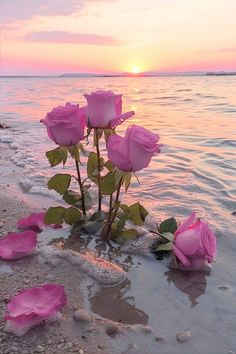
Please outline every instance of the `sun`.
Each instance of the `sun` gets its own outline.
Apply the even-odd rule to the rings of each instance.
[[[137,74],[141,73],[141,71],[139,67],[137,66],[133,66],[130,71],[132,74]]]

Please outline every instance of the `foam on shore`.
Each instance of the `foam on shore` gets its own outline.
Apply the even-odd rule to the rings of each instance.
[[[98,283],[102,284],[107,286],[117,284],[123,281],[126,277],[126,273],[121,266],[101,258],[95,257],[93,253],[88,252],[84,254],[76,252],[72,250],[61,250],[55,247],[51,246],[41,246],[40,249],[40,257],[42,257],[44,261],[55,266],[60,263],[62,259],[74,266],[77,266],[91,277],[98,281]]]

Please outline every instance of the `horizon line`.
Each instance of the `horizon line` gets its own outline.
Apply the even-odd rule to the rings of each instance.
[[[164,76],[187,75],[191,76],[196,75],[223,75],[227,76],[228,75],[236,75],[236,69],[234,70],[204,70],[182,71],[170,71],[162,72],[148,71],[137,73],[124,72],[116,73],[104,73],[82,72],[74,73],[52,74],[41,74],[37,75],[31,74],[20,74],[12,75],[10,74],[0,75],[0,78],[20,77],[24,77],[28,78],[33,77],[43,78],[44,77],[62,78],[85,77],[153,77]]]

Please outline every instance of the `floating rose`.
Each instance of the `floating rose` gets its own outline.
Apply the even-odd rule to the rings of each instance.
[[[121,94],[115,94],[111,91],[105,91],[101,90],[101,91],[92,92],[91,94],[86,94],[84,95],[87,101],[86,118],[86,123],[89,128],[113,128],[121,123],[128,118],[134,115],[134,111],[130,111],[122,114],[122,103]]]
[[[159,140],[159,136],[140,126],[133,125],[126,130],[125,138],[118,135],[111,135],[108,139],[107,146],[108,152],[108,156],[112,163],[122,171],[131,172],[137,171],[142,169],[148,166],[153,155],[160,152],[161,144],[156,144]]]
[[[44,227],[49,226],[55,228],[61,228],[61,225],[54,224],[50,225],[46,225],[44,221],[44,220],[46,213],[47,212],[41,212],[39,213],[35,213],[25,218],[20,219],[17,224],[17,227],[20,229],[32,229],[36,231],[40,231],[43,230]]]
[[[37,245],[37,233],[33,231],[24,231],[26,232],[18,233],[11,233],[6,236],[0,240],[0,258],[7,260],[18,259],[30,254],[35,248]]]
[[[69,146],[77,143],[84,138],[85,120],[85,107],[81,108],[77,105],[68,103],[64,106],[59,106],[55,108],[50,112],[46,116],[46,117],[40,121],[47,126],[47,130],[49,138],[59,145],[64,146]]]
[[[200,268],[205,261],[212,263],[216,255],[216,238],[214,234],[210,229],[208,225],[199,219],[197,219],[194,211],[187,220],[175,231],[174,235],[173,250],[175,255],[179,260],[184,267],[193,267]]]
[[[55,284],[48,284],[40,286],[34,288],[24,289],[21,291],[11,299],[7,306],[8,314],[4,316],[7,321],[6,330],[19,336],[23,335],[31,328],[38,324],[44,320],[49,318],[57,313],[62,306],[66,304],[66,296],[64,286]]]

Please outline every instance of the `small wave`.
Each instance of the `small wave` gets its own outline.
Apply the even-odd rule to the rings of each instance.
[[[163,100],[174,99],[175,100],[181,98],[178,96],[158,96],[160,97],[156,97],[156,99]]]
[[[180,89],[176,90],[176,92],[189,92],[193,90],[191,89]]]

